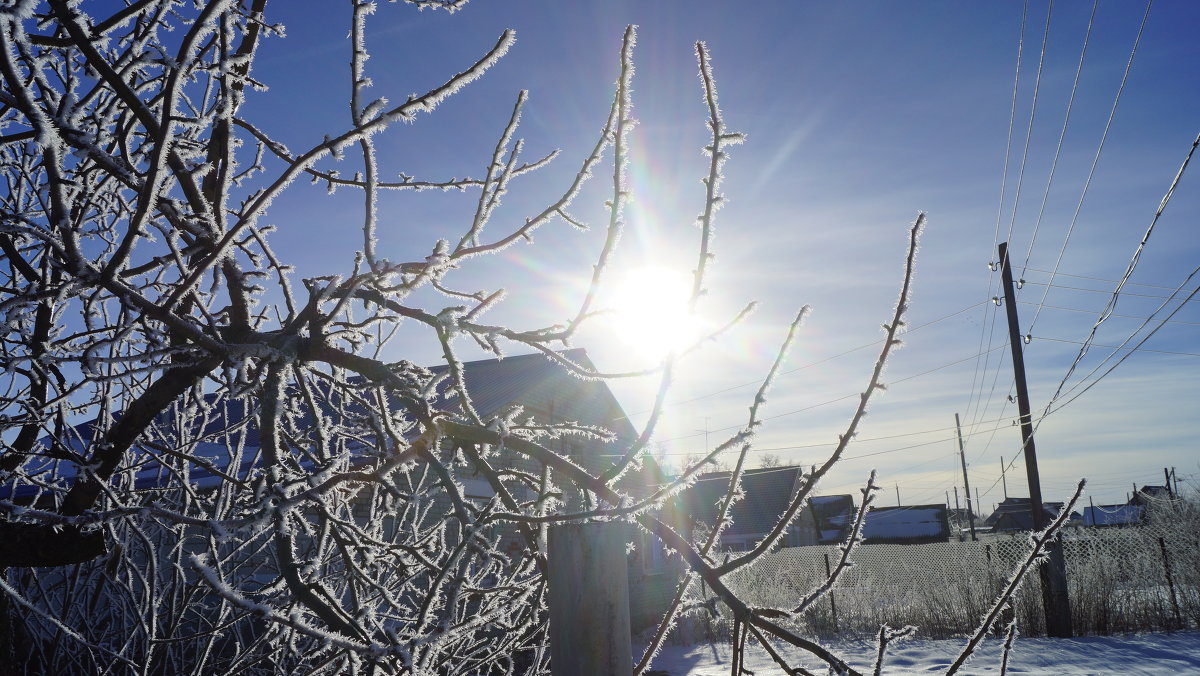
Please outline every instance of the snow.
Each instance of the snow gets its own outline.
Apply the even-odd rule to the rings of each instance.
[[[1074,639],[1018,638],[1010,656],[1008,674],[1068,675],[1098,674],[1155,675],[1200,674],[1200,632],[1084,637]],[[914,639],[890,645],[883,674],[912,674],[943,673],[959,653],[966,640],[928,640]],[[669,646],[662,648],[651,668],[672,676],[725,676],[730,670],[729,644]],[[825,644],[861,672],[872,673],[875,650],[874,640],[840,640]],[[987,639],[973,659],[958,673],[967,674],[999,674],[1002,639]],[[762,648],[753,649],[748,646],[745,667],[759,675],[783,673]],[[825,673],[818,661],[797,648],[779,647],[792,666],[803,666],[819,673]]]
[[[863,534],[866,540],[890,538],[913,538],[939,536],[944,533],[944,518],[939,518],[946,510],[926,507],[906,507],[891,509],[875,509],[868,513],[864,526]]]

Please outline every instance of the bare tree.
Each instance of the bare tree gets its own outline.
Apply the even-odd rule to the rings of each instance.
[[[782,460],[778,454],[770,453],[766,453],[758,457],[758,464],[760,468],[772,468],[781,466]]]
[[[511,182],[555,159],[554,154],[526,162],[516,132],[527,96],[518,94],[480,179],[390,177],[375,140],[398,124],[427,113],[487,71],[514,43],[507,31],[473,63],[423,94],[370,100],[364,29],[374,5],[353,1],[349,124],[294,151],[274,138],[275,120],[248,119],[242,103],[261,86],[253,66],[262,39],[281,34],[261,0],[133,0],[108,17],[90,17],[69,0],[16,0],[0,6],[0,233],[5,384],[2,425],[0,626],[14,671],[82,674],[110,664],[132,672],[297,672],[538,673],[547,667],[543,525],[597,519],[633,521],[686,563],[689,572],[638,669],[644,671],[699,579],[768,650],[768,635],[806,649],[838,670],[854,672],[841,657],[783,627],[787,609],[750,608],[721,581],[774,546],[854,435],[904,324],[921,216],[910,230],[906,275],[881,353],[845,433],[825,461],[817,465],[773,532],[749,553],[718,563],[712,547],[728,520],[767,389],[795,330],[794,323],[742,429],[650,495],[629,493],[619,481],[642,457],[683,350],[643,373],[601,374],[556,352],[597,315],[596,298],[622,228],[630,131],[633,28],[624,34],[616,92],[601,131],[561,192],[507,231],[486,228]],[[611,440],[610,430],[573,423],[481,416],[472,405],[454,344],[461,339],[497,355],[514,344],[541,352],[582,378],[658,376],[661,393],[647,425],[610,466],[587,467],[549,443],[563,435]],[[576,314],[551,327],[513,328],[484,321],[504,293],[463,291],[456,271],[557,221],[584,228],[568,209],[608,153],[613,178],[604,240]],[[303,279],[273,252],[264,218],[276,198],[302,178],[362,193],[361,250],[339,275],[325,271]],[[474,190],[475,215],[459,229],[399,262],[377,247],[378,195],[428,188]],[[743,139],[722,122],[707,50],[696,45],[710,133],[691,306],[703,296],[726,149]],[[704,542],[691,542],[657,516],[659,508],[717,458],[733,466],[717,526]],[[440,345],[447,367],[443,373],[378,358],[400,325],[422,325]],[[459,479],[467,470],[486,479],[495,497],[483,502],[467,500]],[[515,528],[528,546],[515,556],[497,546],[502,527]],[[418,304],[415,293],[428,287],[451,299],[443,306]],[[407,0],[408,4],[456,10],[465,0]],[[857,535],[827,585],[847,566]],[[452,409],[439,396],[447,387],[458,394]]]

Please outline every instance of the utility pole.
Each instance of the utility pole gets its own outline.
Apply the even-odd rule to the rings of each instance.
[[[1002,279],[1019,414],[1030,496],[1031,513],[1034,529],[1041,532],[1048,524],[1041,490],[1023,356],[1022,343],[1018,322],[1016,297],[1006,242],[999,244],[998,250],[1002,273]],[[1039,566],[1047,635],[1058,638],[1071,638],[1073,633],[1064,557],[1062,548],[1061,535],[1056,535],[1047,545],[1047,560]]]
[[[1165,486],[1168,493],[1168,497],[1175,497],[1172,489],[1170,473],[1167,467],[1163,467],[1164,473]]]
[[[964,481],[965,495],[967,506],[971,537],[972,541],[977,541],[977,538],[974,523],[974,515],[966,463],[963,439],[961,431],[961,426],[959,414],[955,413],[956,428],[961,462]]]
[[[1002,455],[1000,459],[1001,470],[1002,474],[1002,479],[1004,498],[1006,501],[1008,498],[1006,476],[1006,464]]]
[[[898,486],[898,482],[895,484],[895,488],[897,500],[897,506],[901,506],[900,498],[900,494]]]
[[[955,510],[956,518],[955,520],[957,525],[958,517],[961,517],[961,510],[958,493],[957,486],[954,486]],[[953,535],[957,538],[961,533],[961,523],[956,526],[956,531]]]

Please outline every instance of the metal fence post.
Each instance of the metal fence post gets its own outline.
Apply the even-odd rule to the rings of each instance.
[[[1182,627],[1183,625],[1180,608],[1178,602],[1167,550],[1164,537],[1158,537],[1166,579],[1169,587],[1171,600],[1177,627]]]
[[[625,524],[613,522],[556,525],[550,529],[547,548],[549,620],[552,676],[629,676],[632,671],[632,660],[628,584],[627,530]]]

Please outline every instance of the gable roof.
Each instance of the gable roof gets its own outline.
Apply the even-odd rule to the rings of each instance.
[[[996,527],[1002,516],[1009,515],[1015,515],[1016,523],[1025,524],[1032,523],[1031,508],[1031,499],[1027,497],[1010,497],[1005,499],[997,506],[995,511],[985,519],[984,526]],[[1062,507],[1063,503],[1043,502],[1043,509],[1051,519],[1056,516]],[[1011,525],[1014,520],[1006,520]]]
[[[484,417],[495,415],[518,399],[537,394],[552,397],[566,389],[574,390],[575,396],[561,408],[554,411],[554,423],[573,418],[573,414],[588,413],[605,420],[605,425],[620,438],[630,439],[636,437],[636,431],[604,381],[597,379],[587,380],[572,374],[568,369],[540,352],[497,359],[485,359],[461,363],[467,391],[476,410]],[[557,352],[568,361],[594,371],[594,366],[583,347]],[[442,393],[439,402],[447,402],[455,398],[446,382],[438,388]],[[437,376],[449,371],[448,365],[442,364],[428,368]]]
[[[950,532],[946,506],[941,504],[886,507],[874,507],[867,513],[863,526],[864,544],[916,544],[949,541]]]
[[[801,474],[801,467],[775,467],[745,470],[741,480],[743,499],[737,502],[731,510],[732,523],[723,534],[744,536],[768,533],[778,521],[791,501]],[[716,519],[720,504],[729,488],[730,472],[717,472],[700,476],[682,495],[688,514],[695,520],[711,526]]]
[[[1015,501],[1008,505],[1002,503],[992,515],[985,521],[985,525],[991,526],[993,531],[1030,531],[1034,529],[1029,498],[1009,498],[1004,502]],[[1061,502],[1043,502],[1043,509],[1048,522],[1057,517],[1062,510],[1065,503]],[[1077,524],[1081,518],[1079,512],[1072,512],[1068,519],[1068,523]]]

